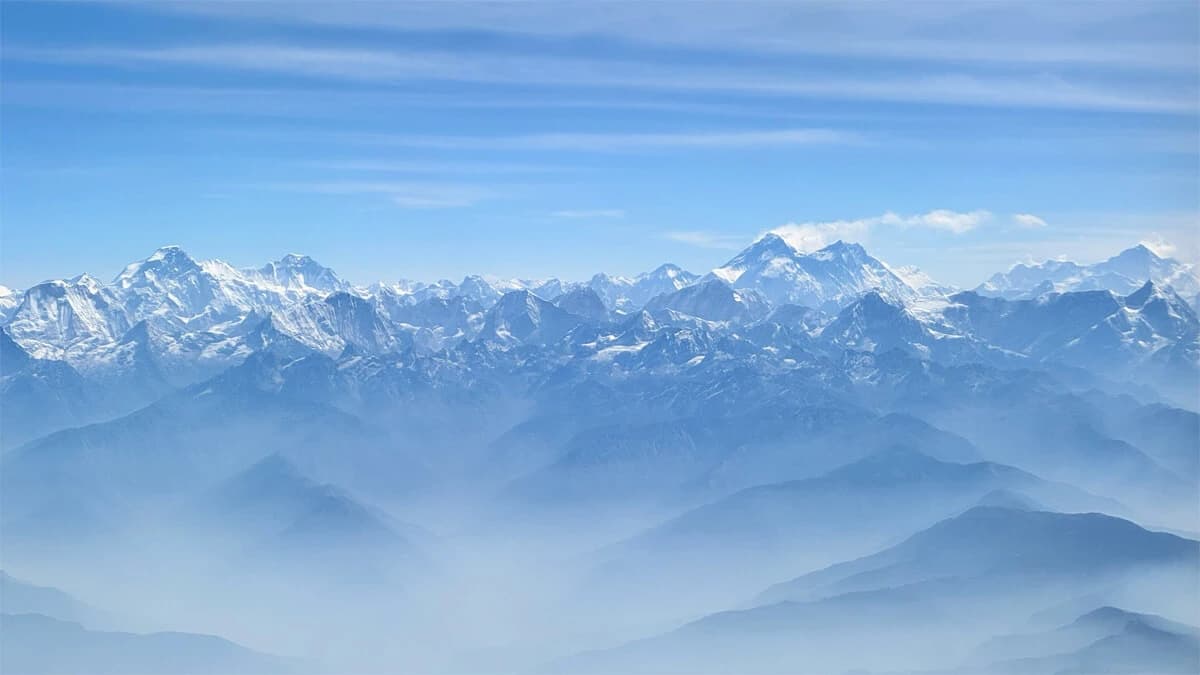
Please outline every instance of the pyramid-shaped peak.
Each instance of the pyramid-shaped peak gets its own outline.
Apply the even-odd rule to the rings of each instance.
[[[288,253],[281,258],[279,262],[291,265],[304,265],[316,262],[309,256],[304,254],[294,253]]]
[[[482,292],[489,294],[498,294],[494,285],[481,275],[466,275],[458,286],[460,291],[467,290]]]
[[[195,262],[187,252],[180,245],[166,245],[155,250],[144,262],[150,263],[155,262],[163,262],[171,264],[178,263],[193,263]]]
[[[982,506],[1023,510],[1045,510],[1042,506],[1024,493],[1008,488],[997,488],[984,495],[975,505]]]
[[[274,268],[286,270],[292,270],[311,273],[314,272],[330,272],[330,270],[319,263],[310,256],[296,253],[288,253],[275,262],[271,263],[264,267],[264,271]]]
[[[1147,280],[1140,288],[1126,296],[1126,302],[1127,306],[1136,307],[1145,304],[1145,302],[1158,293],[1159,289],[1152,280]]]
[[[827,253],[845,256],[849,255],[862,257],[867,255],[865,248],[860,244],[853,242],[848,242],[839,239],[816,252],[816,254]]]
[[[94,293],[100,290],[103,284],[99,280],[87,273],[82,273],[68,280],[69,285],[84,287],[90,292]]]
[[[260,276],[274,283],[289,289],[309,288],[325,292],[345,290],[349,287],[333,270],[320,264],[310,256],[296,253],[288,253],[276,261],[267,264],[257,271]]]
[[[903,303],[891,298],[884,292],[877,288],[873,288],[864,293],[858,300],[846,308],[843,312],[858,311],[873,314],[883,313],[890,314],[907,311]]]
[[[657,330],[659,326],[651,314],[643,309],[631,315],[625,321],[623,325],[623,329],[634,329]]]
[[[532,307],[544,302],[533,293],[526,289],[516,289],[503,294],[497,302],[497,306],[510,310],[528,307]]]
[[[733,286],[724,280],[719,278],[709,278],[702,280],[691,286],[681,290],[680,292],[686,292],[692,295],[700,295],[723,294],[733,291]]]
[[[199,264],[178,245],[167,245],[159,248],[148,257],[138,262],[129,264],[117,277],[115,281],[123,286],[133,283],[141,283],[137,280],[169,278],[201,270]]]
[[[246,475],[275,476],[285,476],[292,479],[297,479],[301,478],[300,472],[296,468],[293,463],[278,453],[273,453],[259,461],[246,470]]]
[[[1145,244],[1140,243],[1132,247],[1124,250],[1098,265],[1126,273],[1145,270],[1145,266],[1155,266],[1166,260]]]
[[[796,255],[799,251],[789,243],[785,238],[778,234],[773,232],[769,232],[763,235],[750,246],[746,251],[769,252],[782,255]]]
[[[175,244],[167,244],[169,245],[164,245],[158,248],[151,257],[160,256],[168,256],[181,254],[186,255],[186,253],[182,247],[182,246]]]
[[[783,244],[784,245],[788,245],[784,237],[774,232],[767,232],[760,237],[754,244],[760,244],[766,246],[771,246]]]
[[[689,274],[679,266],[672,263],[664,263],[647,274],[648,277],[661,277],[674,278],[680,275]]]
[[[941,461],[906,445],[899,444],[891,446],[830,472],[827,476],[831,479],[861,484],[891,485],[918,480],[956,476],[972,470],[971,466]]]
[[[125,344],[135,344],[148,345],[155,337],[155,333],[149,322],[143,319],[135,324],[121,336],[120,343]]]
[[[1135,257],[1158,258],[1162,258],[1155,251],[1143,243],[1140,243],[1119,253],[1117,257],[1126,256]]]

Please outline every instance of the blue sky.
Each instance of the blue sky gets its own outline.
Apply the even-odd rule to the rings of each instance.
[[[808,248],[839,238],[858,240],[888,263],[920,266],[940,281],[969,286],[1016,261],[1064,256],[1091,262],[1143,240],[1188,261],[1196,261],[1200,174],[1200,16],[1195,3],[739,3],[681,2],[513,3],[6,3],[2,5],[3,88],[0,92],[0,283],[16,287],[87,270],[105,279],[166,242],[247,267],[293,252],[309,253],[353,281],[459,278],[467,273],[579,279],[601,270],[629,275],[671,261],[700,272],[718,265],[765,231],[778,229]]]

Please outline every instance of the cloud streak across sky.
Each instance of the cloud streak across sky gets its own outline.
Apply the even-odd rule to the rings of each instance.
[[[840,145],[861,143],[865,140],[854,132],[822,128],[794,129],[745,129],[651,133],[629,132],[598,133],[582,132],[561,132],[513,135],[473,136],[351,135],[346,137],[368,144],[449,150],[571,151],[578,152],[625,152],[653,150],[757,148],[822,145]]]
[[[401,31],[484,31],[564,39],[601,36],[638,44],[686,48],[706,47],[717,44],[738,52],[827,56],[932,62],[1047,65],[1080,64],[1121,68],[1194,69],[1195,57],[1184,33],[1167,31],[1153,19],[1186,21],[1196,10],[1164,3],[1154,4],[1009,2],[1002,6],[992,3],[907,5],[855,2],[707,2],[705,11],[697,11],[687,2],[657,2],[652,22],[637,3],[562,3],[542,0],[516,3],[488,2],[412,2],[399,11],[382,11],[378,3],[306,3],[285,7],[276,3],[180,2],[149,4],[156,10],[272,24],[303,24],[339,28],[365,28]],[[985,35],[971,35],[962,28],[986,21],[992,29]],[[854,12],[854,40],[844,39],[849,27],[846,10]]]
[[[586,277],[619,259],[619,274],[636,274],[668,260],[702,271],[776,224],[807,249],[838,238],[864,241],[883,258],[917,265],[950,283],[977,284],[971,256],[930,254],[945,245],[989,251],[1045,251],[1050,241],[1095,235],[1097,222],[1071,215],[1082,212],[1139,219],[1119,235],[1121,248],[1159,232],[1186,251],[1197,250],[1191,230],[1155,221],[1153,214],[1195,212],[1198,195],[1199,8],[1189,3],[928,3],[901,5],[867,2],[352,2],[132,2],[12,3],[4,9],[1,146],[6,191],[0,245],[23,256],[6,262],[6,285],[30,284],[47,271],[37,260],[62,260],[64,274],[99,255],[74,245],[99,227],[114,231],[101,262],[121,263],[158,244],[146,231],[186,244],[204,230],[219,251],[253,261],[274,254],[276,245],[315,253],[346,248],[357,234],[377,244],[351,262],[363,278],[435,278],[480,272]],[[64,234],[51,240],[36,235],[50,225]]]
[[[234,43],[147,48],[101,47],[43,49],[15,45],[4,50],[8,59],[41,63],[63,63],[134,68],[171,68],[220,69],[384,85],[408,82],[442,81],[521,86],[616,88],[684,92],[713,92],[817,98],[1008,107],[1083,109],[1186,114],[1196,111],[1196,85],[1147,87],[1139,78],[1116,78],[1102,82],[1043,71],[1027,73],[958,72],[941,69],[870,75],[833,74],[825,68],[797,68],[795,64],[754,64],[749,67],[671,64],[655,60],[638,61],[478,52],[406,51],[352,47],[321,47],[273,43]]]

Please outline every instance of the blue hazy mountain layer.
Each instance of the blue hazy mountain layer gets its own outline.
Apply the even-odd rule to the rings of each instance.
[[[909,280],[854,243],[804,253],[769,235],[706,275],[665,265],[632,279],[598,274],[587,281],[466,279],[355,286],[305,255],[241,270],[166,246],[106,283],[84,276],[34,285],[0,306],[0,592],[5,672],[848,672],[1184,672],[1195,663],[1200,575],[1200,319],[1172,283],[1190,292],[1191,268],[1143,249],[1117,255],[1107,267],[1018,267],[971,292]]]

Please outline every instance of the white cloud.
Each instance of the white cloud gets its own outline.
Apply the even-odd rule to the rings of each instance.
[[[748,243],[744,237],[736,235],[730,235],[704,231],[670,231],[660,235],[666,239],[703,248],[723,250],[739,250]]]
[[[552,217],[570,219],[617,219],[625,217],[625,211],[620,209],[570,209],[556,211],[551,213]]]
[[[265,188],[334,195],[383,195],[396,205],[404,208],[423,209],[469,207],[482,200],[497,196],[492,190],[479,186],[464,184],[424,182],[348,181],[330,181],[326,182],[265,184]]]
[[[828,245],[839,239],[855,241],[863,241],[868,237],[870,227],[877,222],[878,218],[847,221],[812,222],[804,223],[791,223],[775,228],[769,231],[780,236],[792,246],[798,250],[805,252],[815,251]]]
[[[1012,220],[1020,227],[1030,229],[1047,227],[1048,223],[1043,219],[1033,214],[1021,213],[1012,215]]]
[[[882,224],[899,226],[904,228],[915,227],[948,231],[957,234],[967,232],[988,221],[992,218],[992,214],[985,210],[977,210],[969,212],[957,212],[943,209],[939,209],[922,214],[904,217],[890,212],[884,215],[880,221]]]
[[[1178,251],[1178,247],[1158,233],[1150,233],[1150,236],[1138,242],[1147,247],[1157,255],[1161,257],[1175,257]]]
[[[819,249],[839,239],[862,242],[869,237],[871,230],[879,226],[890,226],[904,228],[921,228],[945,231],[955,234],[963,234],[992,219],[992,214],[984,209],[967,212],[938,209],[921,214],[905,216],[890,212],[877,216],[853,220],[844,220],[819,222],[791,223],[769,230],[783,238],[800,251],[811,251]]]

